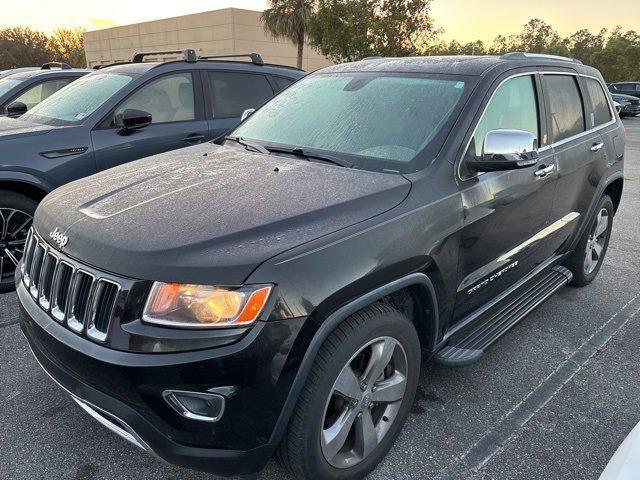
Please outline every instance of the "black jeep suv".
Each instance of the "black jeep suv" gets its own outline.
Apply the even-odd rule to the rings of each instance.
[[[499,57],[457,57],[374,59],[325,68],[298,82],[254,113],[224,140],[140,160],[64,186],[46,197],[39,207],[16,278],[24,334],[38,361],[84,410],[122,437],[170,462],[219,474],[254,474],[273,454],[300,479],[358,479],[372,470],[391,447],[409,411],[418,382],[421,358],[457,367],[478,360],[492,343],[564,285],[586,286],[594,279],[603,261],[622,190],[625,136],[598,71],[568,59],[512,53]]]

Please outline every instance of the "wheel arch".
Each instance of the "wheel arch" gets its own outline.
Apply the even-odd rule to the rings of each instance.
[[[9,191],[27,196],[37,202],[39,202],[52,190],[51,186],[32,175],[18,172],[2,172],[2,179],[0,179],[0,190]]]
[[[429,312],[428,318],[421,318],[414,315],[411,319],[416,327],[421,338],[421,348],[432,351],[436,343],[440,329],[438,304],[435,285],[426,273],[416,272],[397,279],[368,292],[342,306],[325,318],[311,340],[305,353],[275,427],[270,438],[270,444],[276,445],[280,442],[308,375],[320,349],[323,343],[340,323],[352,314],[377,301],[382,301],[391,304],[403,312],[402,298],[409,298],[419,306],[424,302],[429,302],[425,306]]]
[[[624,183],[623,177],[619,177],[614,179],[609,183],[606,186],[603,193],[610,196],[613,202],[614,206],[614,212],[617,212],[617,210],[621,201]]]

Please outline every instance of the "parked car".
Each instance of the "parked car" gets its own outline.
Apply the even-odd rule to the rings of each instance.
[[[75,69],[65,63],[51,62],[43,65],[38,71],[31,69],[5,76],[0,78],[0,116],[19,117],[38,104],[65,86],[92,71],[91,70],[81,69]]]
[[[419,379],[421,358],[432,358],[445,365],[460,366],[476,362],[497,339],[564,285],[586,286],[596,277],[604,259],[623,186],[624,128],[614,112],[599,71],[569,59],[514,53],[498,57],[443,57],[375,59],[333,66],[308,75],[259,109],[229,135],[215,142],[143,159],[61,187],[40,203],[16,279],[22,329],[37,360],[83,409],[129,441],[170,462],[223,475],[255,474],[276,450],[281,463],[299,479],[360,479],[373,470],[391,447],[410,410]]]
[[[231,55],[196,57],[194,50],[187,50],[183,60],[160,63],[143,61],[147,56],[181,52],[153,52],[136,55],[131,63],[102,68],[82,78],[33,108],[19,119],[0,119],[0,215],[12,218],[14,228],[0,235],[0,292],[13,288],[13,270],[21,256],[27,231],[38,203],[48,192],[65,183],[132,160],[208,141],[222,135],[239,123],[242,112],[247,109],[257,107],[306,73],[290,67],[265,64],[257,53],[249,55],[251,62],[230,61]]]
[[[0,78],[17,73],[28,71],[38,70],[42,68],[40,67],[16,67],[18,68],[13,68],[4,70],[0,70]]]
[[[640,97],[640,82],[620,82],[608,84],[609,90],[613,93],[629,95],[636,97]]]
[[[619,115],[623,117],[628,116],[635,116],[640,114],[640,98],[629,95],[620,94],[612,93],[611,95],[614,101],[620,105]]]

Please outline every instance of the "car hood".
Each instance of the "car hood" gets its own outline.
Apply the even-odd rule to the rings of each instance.
[[[618,102],[623,101],[633,101],[638,100],[638,97],[633,96],[624,94],[612,94],[612,98]]]
[[[25,120],[6,117],[0,117],[0,141],[11,138],[15,138],[29,136],[46,134],[50,131],[60,127],[56,127],[30,122]]]
[[[401,175],[369,172],[285,157],[253,153],[235,148],[206,144],[158,155],[124,165],[63,186],[46,197],[36,212],[34,223],[36,230],[45,239],[56,228],[69,238],[63,252],[80,261],[117,274],[143,279],[208,284],[241,284],[258,265],[279,253],[385,212],[402,202],[410,190],[411,183]]]

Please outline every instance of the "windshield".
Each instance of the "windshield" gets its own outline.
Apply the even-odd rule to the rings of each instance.
[[[314,74],[291,86],[247,119],[232,135],[268,144],[277,144],[332,152],[347,155],[356,166],[364,169],[402,171],[438,134],[458,103],[465,88],[465,80],[436,77],[372,73]]]
[[[20,118],[24,120],[57,125],[63,125],[80,123],[123,87],[133,80],[133,76],[110,73],[93,73],[80,78],[46,99]]]
[[[9,77],[0,79],[0,97],[7,93],[8,92],[16,86],[23,82],[23,80],[8,78]]]

